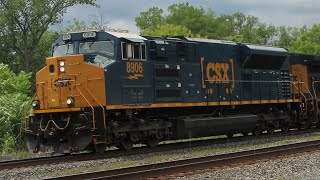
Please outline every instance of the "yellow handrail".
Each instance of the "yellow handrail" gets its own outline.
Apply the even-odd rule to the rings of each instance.
[[[103,114],[103,120],[105,130],[106,128],[106,124],[105,119],[106,121],[105,117],[106,119],[105,111],[103,106],[96,98],[89,90],[87,86],[87,84],[86,85],[86,89],[87,91],[94,99],[100,106],[102,108]],[[85,77],[87,83],[87,80],[88,81]]]
[[[307,98],[306,97],[301,91],[294,83],[295,82],[292,83],[294,87],[298,90],[300,94],[304,97],[305,101],[305,102],[307,102]],[[306,103],[305,106],[306,108],[306,112],[308,108],[307,106],[309,105]],[[299,84],[303,82],[298,82],[298,84]]]
[[[319,107],[318,103],[319,103],[316,92],[315,87],[315,83],[320,83],[320,81],[313,81],[312,86],[315,98],[316,102],[317,115],[319,115]]]
[[[80,90],[78,87],[78,85],[76,85],[77,90],[78,90],[81,95],[85,100],[91,108],[92,110],[93,124],[93,129],[96,129],[95,124],[95,117],[94,108],[93,107],[84,95]]]
[[[314,98],[311,92],[308,87],[305,83],[303,83],[311,97],[312,101]],[[312,109],[309,111],[313,111],[314,109],[314,105],[312,102]]]

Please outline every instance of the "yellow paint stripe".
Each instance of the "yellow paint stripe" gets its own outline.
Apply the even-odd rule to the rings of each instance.
[[[286,100],[279,100],[279,103],[285,103],[289,101]]]
[[[293,99],[285,100],[287,99],[284,99],[280,100],[263,100],[243,101],[236,101],[212,102],[186,103],[164,103],[145,105],[110,105],[106,107],[107,110],[124,109],[132,109],[155,108],[176,107],[191,107],[212,106],[216,106],[223,105],[221,106],[232,105],[240,105],[261,104],[268,104],[285,103],[296,102],[300,102],[300,100],[298,99]],[[81,109],[79,108],[63,108],[59,109],[55,109],[39,110],[34,110],[34,114],[52,113],[67,112],[81,111]]]
[[[294,99],[293,102],[300,102],[300,99]]]
[[[233,102],[220,102],[220,105],[229,105]]]
[[[157,104],[141,105],[110,105],[105,108],[109,110],[120,109],[136,109],[151,108],[155,108],[174,107],[191,107],[202,106],[206,106],[233,105],[241,105],[260,104],[270,104],[283,103],[296,102],[300,102],[300,100],[298,99],[290,99],[288,100],[285,99],[281,100],[263,100],[243,101],[233,101],[215,102],[211,102],[187,103],[161,103]]]
[[[79,108],[63,108],[59,109],[54,109],[38,110],[34,110],[34,114],[37,114],[50,113],[67,112],[71,112],[78,111],[82,110]]]

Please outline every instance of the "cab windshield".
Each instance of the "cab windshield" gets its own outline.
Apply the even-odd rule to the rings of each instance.
[[[86,42],[80,43],[79,49],[79,53],[86,54],[93,54],[98,53],[110,56],[114,56],[114,41],[96,41],[94,42]]]
[[[54,49],[53,53],[53,57],[58,56],[64,56],[70,54],[74,54],[74,45],[72,44],[67,44],[65,45],[55,46]]]

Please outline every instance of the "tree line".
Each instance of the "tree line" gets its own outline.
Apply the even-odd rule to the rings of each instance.
[[[50,26],[56,25],[60,23],[62,17],[66,12],[69,7],[85,4],[98,7],[95,0],[0,0],[0,103],[0,148],[4,151],[9,152],[23,147],[23,137],[21,133],[25,111],[27,108],[34,93],[34,76],[37,71],[45,65],[45,58],[51,55],[51,45],[61,32],[50,30]],[[297,27],[274,26],[262,22],[256,17],[245,14],[241,12],[227,15],[218,15],[211,9],[206,9],[202,7],[194,7],[187,3],[171,4],[166,10],[157,7],[153,7],[144,12],[142,12],[135,18],[136,26],[139,28],[142,35],[172,36],[183,36],[194,37],[229,40],[237,42],[277,46],[288,48],[292,52],[299,53],[320,54],[320,25]],[[88,26],[97,26],[102,25],[103,16],[99,20],[92,22],[84,22],[76,19],[65,29],[66,31],[84,28]]]
[[[139,16],[135,18],[136,24],[140,30],[142,35],[171,36],[181,36],[196,37],[212,39],[230,40],[235,42],[242,43],[257,44],[261,45],[278,46],[286,48],[292,53],[320,54],[320,47],[319,43],[320,35],[320,24],[316,24],[309,28],[307,26],[299,27],[274,26],[261,22],[258,18],[251,15],[246,15],[240,12],[226,15],[218,15],[211,9],[205,9],[202,7],[196,7],[192,6],[188,3],[181,3],[179,4],[171,4],[166,10],[166,14],[164,9],[157,7],[153,7],[144,12],[141,12]]]

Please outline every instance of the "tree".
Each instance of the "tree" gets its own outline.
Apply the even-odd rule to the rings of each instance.
[[[219,30],[218,31],[225,34],[225,36],[221,36],[229,40],[230,40],[241,43],[261,44],[263,45],[267,44],[271,45],[274,43],[274,39],[277,33],[277,29],[274,26],[265,24],[260,22],[259,19],[253,16],[248,16],[242,13],[234,13],[236,14],[229,15],[225,15],[218,18],[218,22],[221,19],[227,19],[220,22],[218,26],[227,26],[223,24],[229,24],[226,28]],[[229,34],[228,36],[226,33],[227,31]]]
[[[160,25],[164,23],[164,19],[166,19],[162,16],[163,12],[163,9],[157,7],[153,7],[148,10],[149,11],[143,12],[141,12],[139,16],[135,18],[136,24],[138,28],[139,28],[142,34],[147,29],[152,31],[156,29],[158,25]]]
[[[87,28],[87,27],[84,21],[81,21],[75,18],[74,17],[72,24],[70,21],[69,24],[65,29],[66,32],[70,31],[74,31],[81,30]]]
[[[292,52],[299,53],[316,54],[320,54],[320,43],[319,45],[320,39],[320,24],[316,24],[310,29],[309,29],[305,26],[301,28],[300,29],[297,33],[298,39],[291,44],[293,44],[291,50]]]
[[[191,32],[188,28],[185,27],[180,25],[166,24],[161,24],[163,25],[158,25],[154,30],[150,29],[146,29],[143,34],[145,35],[160,36],[184,36],[189,37],[193,36]]]
[[[259,19],[253,16],[248,16],[242,13],[237,13],[229,15],[216,16],[213,10],[209,9],[206,10],[202,7],[194,7],[187,3],[182,3],[178,4],[173,4],[168,7],[168,15],[163,17],[163,10],[155,7],[151,8],[147,11],[140,14],[136,19],[136,25],[141,30],[141,34],[156,35],[163,35],[172,36],[176,34],[179,28],[183,28],[190,31],[178,33],[180,34],[205,38],[216,39],[223,39],[232,40],[238,42],[242,42],[256,44],[273,44],[277,30],[274,26],[267,25],[259,21]],[[169,30],[168,28],[173,28],[173,30]],[[172,33],[174,34],[167,34]]]
[[[160,27],[166,29],[170,26],[175,28],[175,29],[179,28],[184,28],[184,30],[190,30],[191,33],[188,32],[187,34],[196,36],[207,37],[214,28],[210,28],[213,26],[215,17],[214,12],[210,9],[206,11],[203,7],[197,8],[189,5],[189,3],[181,3],[179,4],[173,4],[168,7],[169,14],[166,16],[163,15],[163,9],[157,7],[153,7],[148,10],[144,12],[141,12],[139,16],[135,18],[136,24],[140,30],[141,34],[150,34],[150,32],[158,32],[155,34],[161,34],[158,29]],[[175,30],[171,32],[176,32]],[[185,32],[180,34],[187,33]],[[165,31],[168,32],[168,30]]]
[[[102,9],[99,9],[96,14],[97,15],[92,15],[93,20],[94,19],[91,23],[91,26],[95,28],[104,29],[102,28],[106,27],[106,25],[110,23],[110,21],[106,21],[104,14]]]
[[[293,45],[293,44],[299,37],[299,28],[293,27],[289,27],[281,26],[277,28],[277,33],[278,39],[275,43],[276,46],[283,47],[289,49],[291,49]]]
[[[45,61],[47,57],[51,56],[51,47],[55,40],[58,38],[59,34],[59,33],[51,31],[46,31],[43,35],[39,43],[39,45],[34,54],[32,64],[31,62],[32,71],[34,74],[45,65]]]
[[[215,15],[213,11],[209,8],[207,11],[203,8],[201,7],[199,8],[189,5],[189,3],[182,3],[178,4],[173,4],[168,7],[169,14],[166,18],[166,23],[171,24],[173,24],[183,26],[189,29],[190,29],[193,34],[198,34],[203,37],[208,35],[214,28],[210,25],[214,24],[215,19]]]
[[[72,6],[81,4],[94,5],[96,0],[0,0],[0,21],[2,28],[3,26],[2,33],[5,35],[7,44],[14,52],[18,54],[20,58],[21,64],[23,64],[23,69],[27,72],[31,71],[30,67],[32,63],[33,57],[42,37],[47,30],[49,26],[55,24],[59,22],[59,17],[65,13],[67,8]]]

